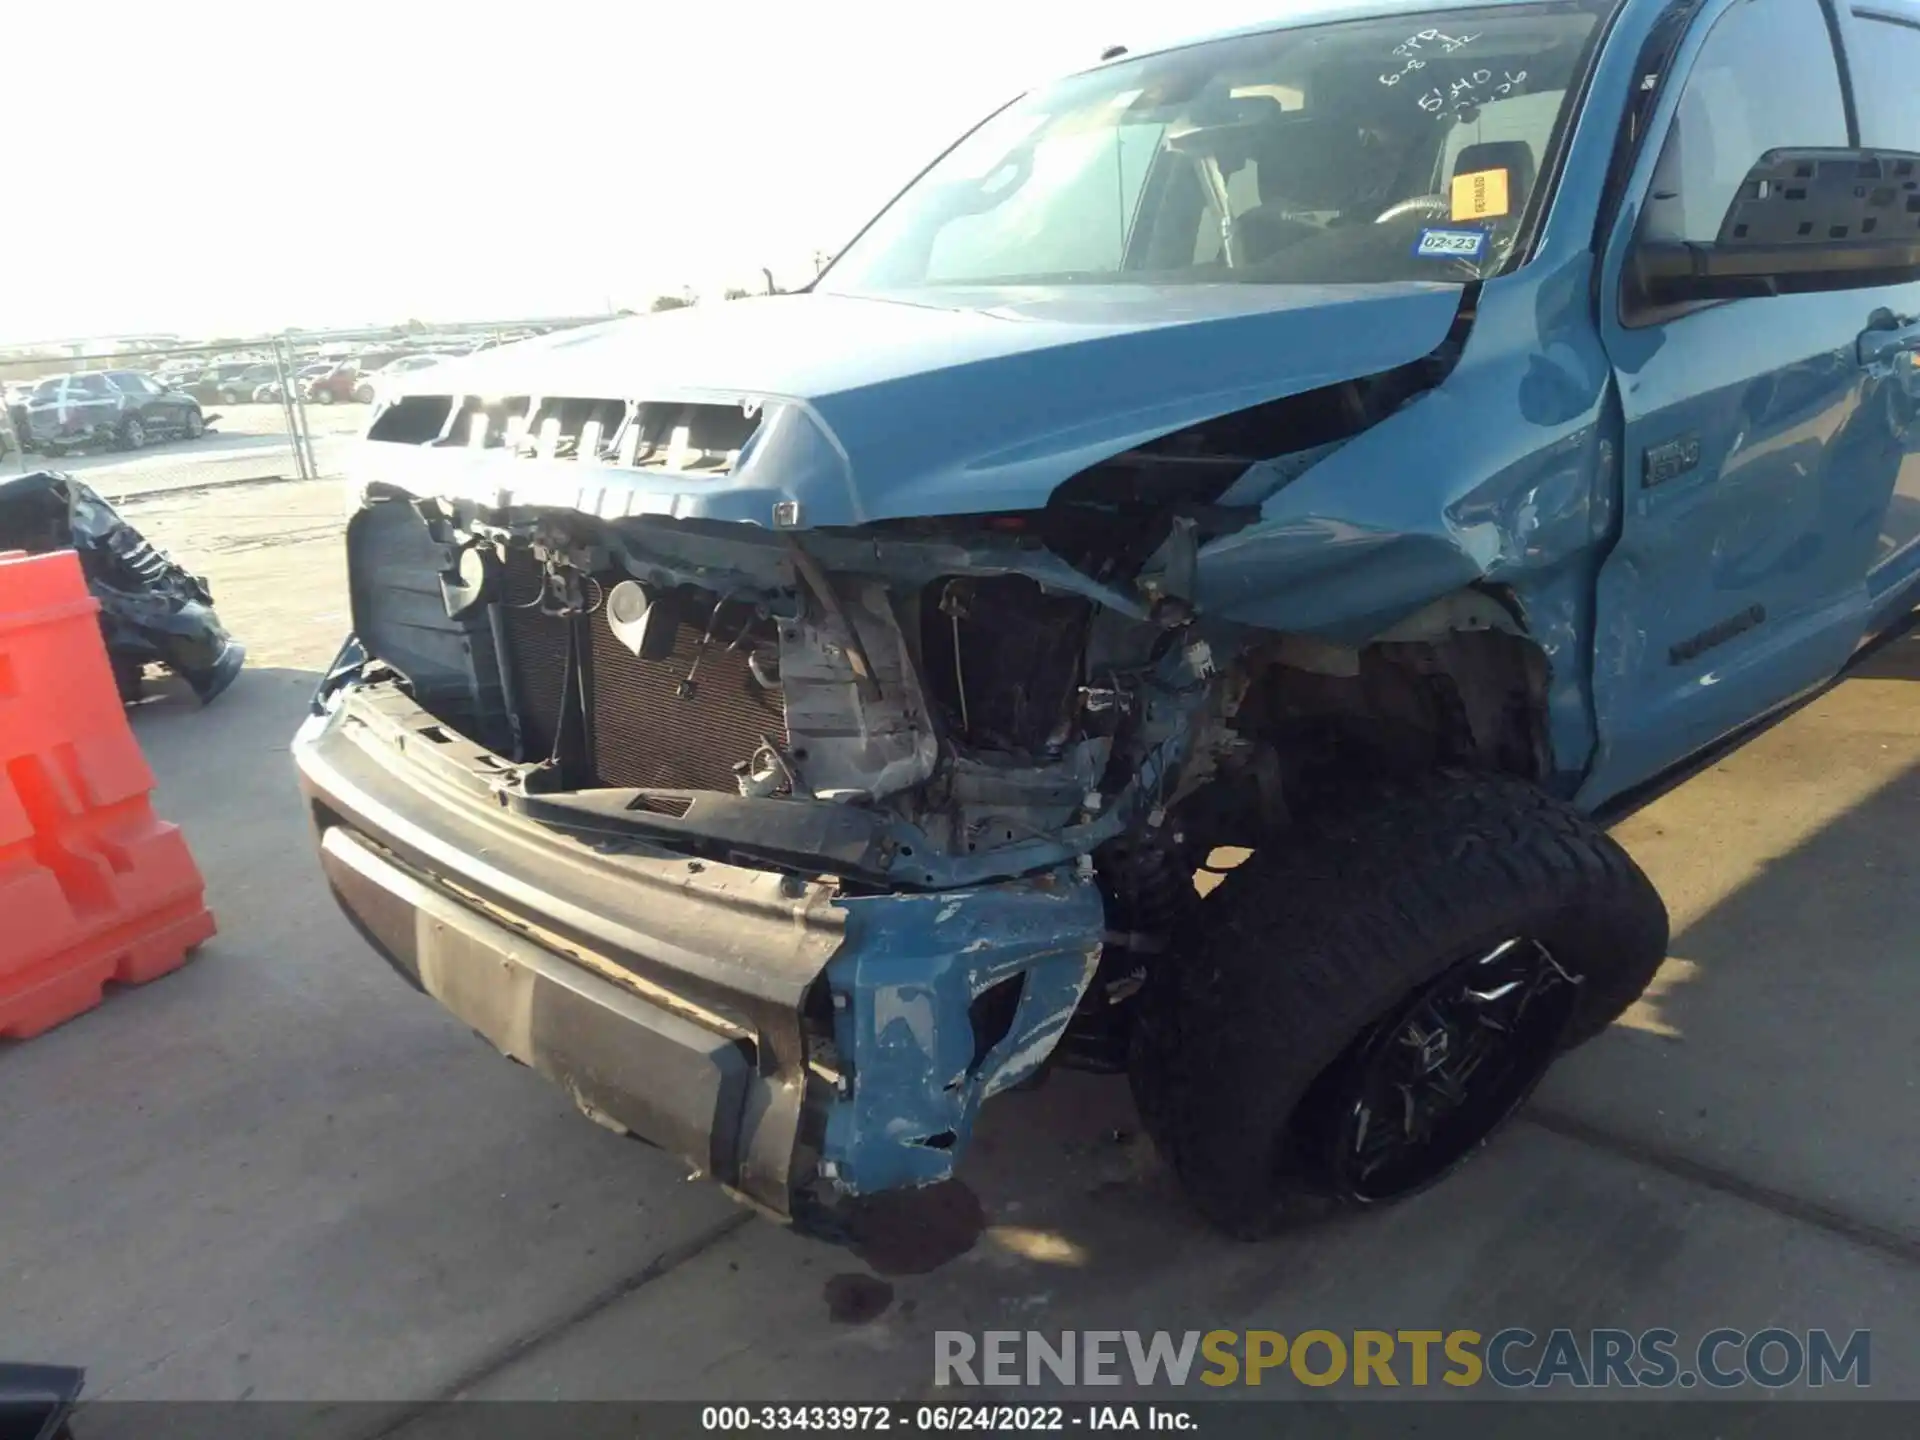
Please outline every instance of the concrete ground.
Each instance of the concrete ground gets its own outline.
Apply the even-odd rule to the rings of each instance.
[[[221,614],[251,648],[251,668],[207,711],[168,689],[134,712],[134,728],[159,778],[158,809],[186,828],[222,929],[189,966],[0,1057],[0,1356],[84,1363],[96,1397],[384,1399],[400,1408],[334,1412],[338,1434],[366,1433],[407,1420],[406,1404],[442,1396],[731,1399],[916,1397],[929,1389],[936,1329],[1428,1329],[1670,1326],[1690,1341],[1712,1326],[1871,1329],[1874,1396],[1920,1396],[1920,1103],[1913,1036],[1920,1009],[1920,635],[1890,642],[1846,681],[1617,829],[1673,906],[1672,958],[1649,996],[1617,1028],[1562,1064],[1520,1122],[1467,1169],[1415,1202],[1249,1247],[1200,1230],[1141,1142],[1123,1082],[1067,1074],[989,1107],[965,1171],[988,1225],[970,1251],[924,1273],[889,1273],[745,1213],[666,1157],[587,1124],[554,1089],[496,1054],[377,962],[330,905],[311,852],[286,748],[315,679],[346,625],[336,484],[182,487],[164,481],[126,513],[212,580]]]

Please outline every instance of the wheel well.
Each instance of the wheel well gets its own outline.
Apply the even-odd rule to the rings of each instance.
[[[1105,845],[1096,859],[1111,927],[1096,979],[1056,1053],[1062,1065],[1108,1071],[1124,1065],[1134,1021],[1134,994],[1193,930],[1194,908],[1226,872],[1269,843],[1283,842],[1294,821],[1319,815],[1338,825],[1357,797],[1392,779],[1414,780],[1444,769],[1508,775],[1535,785],[1552,771],[1546,711],[1550,666],[1510,596],[1477,587],[1446,596],[1360,645],[1346,645],[1300,634],[1276,634],[1244,654],[1232,684],[1224,743],[1213,744],[1202,777],[1169,805],[1172,820]]]
[[[1509,597],[1469,589],[1444,598],[1364,644],[1349,646],[1300,635],[1279,635],[1250,656],[1246,690],[1233,722],[1235,729],[1275,757],[1289,805],[1344,788],[1357,776],[1418,773],[1453,765],[1540,781],[1552,768],[1545,708],[1550,670],[1543,650],[1526,632]]]

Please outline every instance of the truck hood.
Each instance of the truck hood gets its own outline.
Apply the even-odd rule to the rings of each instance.
[[[1070,475],[1135,446],[1217,415],[1407,364],[1435,350],[1457,315],[1460,286],[1407,282],[1358,286],[1135,286],[958,290],[910,300],[803,293],[703,305],[541,337],[394,378],[369,431],[361,475],[421,493],[577,508],[609,519],[647,513],[806,527],[850,526],[874,520],[1037,508]],[[409,396],[590,398],[743,407],[758,414],[757,427],[729,465],[701,470],[520,456],[508,448],[468,449],[455,434],[435,442],[381,418]]]

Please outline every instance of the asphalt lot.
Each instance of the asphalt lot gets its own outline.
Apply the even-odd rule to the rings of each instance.
[[[858,1257],[751,1216],[656,1152],[605,1133],[389,974],[332,908],[311,853],[286,748],[315,679],[346,626],[336,482],[202,485],[144,458],[148,472],[116,469],[132,520],[212,579],[221,615],[250,648],[250,669],[207,711],[164,687],[132,719],[160,782],[157,807],[187,830],[222,929],[188,967],[32,1042],[0,1050],[0,1355],[86,1364],[92,1395],[125,1398],[382,1398],[403,1408],[334,1412],[338,1434],[370,1433],[408,1419],[405,1403],[440,1397],[905,1399],[929,1390],[936,1329],[1435,1329],[1668,1326],[1692,1338],[1715,1326],[1872,1329],[1872,1396],[1920,1399],[1920,1077],[1912,1042],[1919,1000],[1920,635],[1891,641],[1841,685],[1618,827],[1674,910],[1673,957],[1647,999],[1614,1030],[1562,1064],[1523,1119],[1473,1165],[1415,1202],[1249,1247],[1213,1238],[1188,1215],[1140,1138],[1123,1082],[1068,1075],[990,1106],[964,1171],[988,1222],[972,1249],[926,1272],[877,1275]],[[848,1274],[872,1304],[847,1316]]]

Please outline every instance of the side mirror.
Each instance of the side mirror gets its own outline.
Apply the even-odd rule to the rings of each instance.
[[[1876,148],[1771,149],[1752,167],[1739,188],[1712,244],[1643,238],[1636,243],[1630,263],[1642,295],[1656,305],[1871,287],[1920,279],[1920,154]]]

